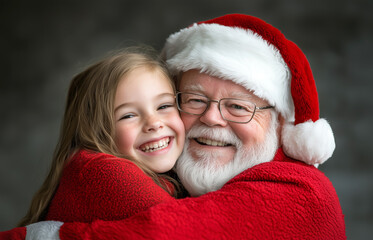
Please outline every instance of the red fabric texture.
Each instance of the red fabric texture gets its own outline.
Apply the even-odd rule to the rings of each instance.
[[[249,29],[258,34],[265,40],[277,48],[291,72],[292,77],[291,82],[291,92],[295,108],[295,120],[294,124],[302,123],[308,120],[317,121],[319,118],[319,110],[318,95],[315,83],[309,62],[304,54],[296,44],[286,38],[278,29],[258,18],[242,14],[231,14],[200,22],[198,24],[218,24],[230,27],[237,27],[245,29]]]
[[[26,237],[26,227],[20,227],[7,231],[0,232],[0,239],[3,240],[24,240]]]
[[[126,218],[142,211],[156,204],[173,199],[169,194],[160,187],[138,167],[133,163],[128,160],[115,157],[107,154],[91,152],[82,150],[75,154],[65,168],[61,177],[60,184],[54,197],[51,202],[46,220],[54,220],[66,222],[76,221],[81,222],[90,222],[96,219],[109,220],[117,220]]]
[[[220,190],[206,194],[200,197],[175,200],[159,204],[135,216],[119,221],[103,221],[99,220],[89,224],[81,223],[65,223],[60,230],[60,239],[67,239],[346,239],[344,219],[337,195],[331,183],[326,176],[315,167],[287,158],[280,148],[272,162],[260,164],[245,171],[231,180]]]

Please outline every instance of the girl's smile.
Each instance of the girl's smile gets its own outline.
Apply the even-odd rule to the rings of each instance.
[[[151,152],[155,152],[164,149],[168,147],[170,142],[170,137],[163,137],[159,140],[153,140],[143,144],[138,148],[143,151],[148,153]]]

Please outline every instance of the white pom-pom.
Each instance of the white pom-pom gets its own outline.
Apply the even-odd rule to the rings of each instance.
[[[288,123],[284,124],[282,131],[282,143],[285,154],[294,159],[302,161],[310,165],[314,165],[321,164],[331,157],[333,153],[335,148],[335,144],[334,137],[332,130],[328,122],[324,119],[320,119],[315,122],[309,121],[295,125]]]

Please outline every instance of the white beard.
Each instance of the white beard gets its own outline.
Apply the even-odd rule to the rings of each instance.
[[[278,148],[278,138],[276,129],[278,125],[277,114],[272,114],[269,128],[265,138],[264,143],[260,143],[247,147],[242,145],[241,141],[232,131],[222,128],[212,128],[202,125],[193,127],[187,134],[184,149],[176,164],[175,169],[183,185],[192,196],[199,196],[206,193],[220,189],[228,181],[243,171],[256,165],[262,163],[272,161],[273,158]],[[197,155],[198,161],[194,160],[190,153],[189,140],[200,136],[231,143],[237,148],[234,158],[223,166],[216,162],[217,157],[216,152],[199,151],[195,149],[192,150],[195,155]]]

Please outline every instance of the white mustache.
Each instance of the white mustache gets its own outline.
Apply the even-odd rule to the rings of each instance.
[[[240,147],[242,144],[240,139],[231,130],[223,128],[213,128],[201,125],[199,125],[191,128],[186,135],[186,139],[193,138],[197,138],[201,137],[225,143],[230,144],[236,147]]]

